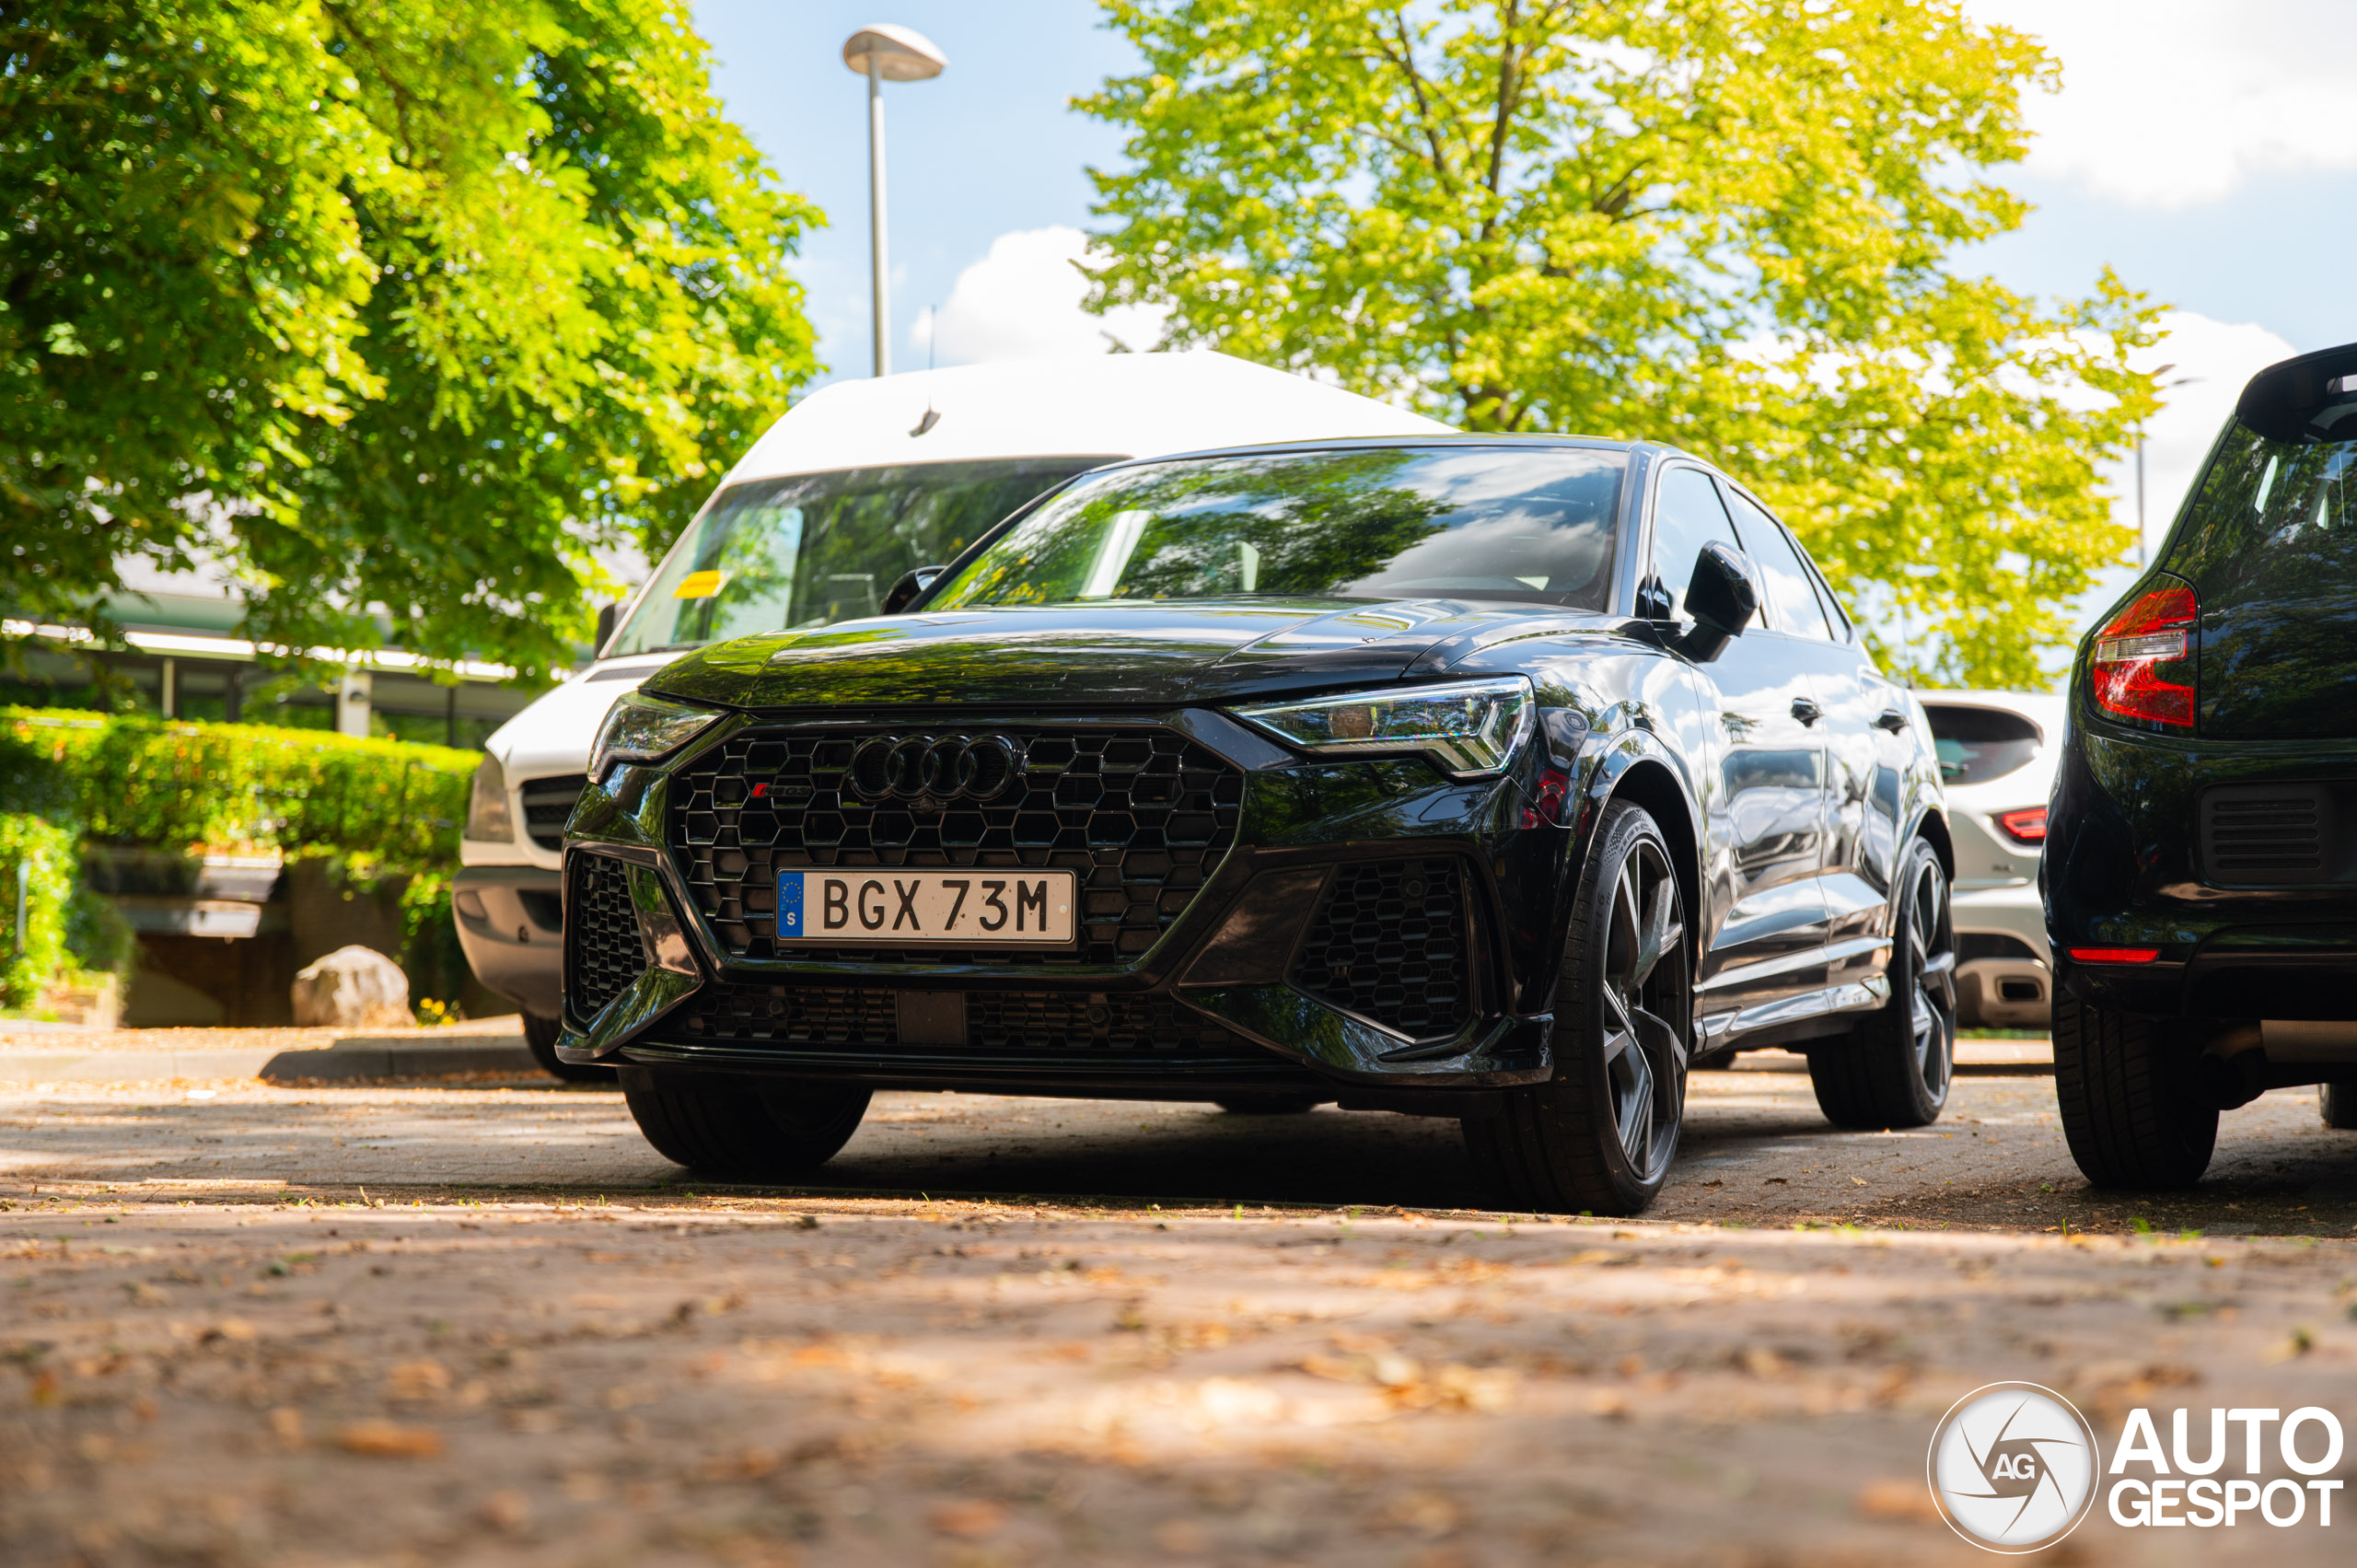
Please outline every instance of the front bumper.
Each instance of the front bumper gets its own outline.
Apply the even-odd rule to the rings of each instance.
[[[453,879],[453,916],[464,954],[477,979],[487,988],[540,1017],[557,1017],[562,1010],[562,882],[559,871],[523,865],[462,867]]]
[[[1321,1091],[1352,1105],[1477,1115],[1484,1093],[1550,1075],[1551,985],[1562,934],[1550,919],[1585,828],[1527,822],[1527,791],[1516,775],[1460,784],[1415,761],[1306,763],[1216,714],[1194,712],[1085,721],[1099,727],[1181,734],[1233,769],[1239,782],[1233,840],[1202,859],[1199,886],[1158,894],[1158,926],[1114,949],[1095,940],[1053,964],[981,954],[862,956],[773,947],[761,940],[756,877],[716,894],[711,867],[738,842],[731,807],[679,782],[756,720],[730,720],[699,741],[693,755],[664,769],[621,768],[587,790],[568,831],[565,883],[579,936],[569,953],[563,1058],[670,1070],[776,1073],[913,1087],[1191,1098],[1282,1087]],[[1371,1016],[1304,981],[1304,953],[1375,926],[1362,969],[1377,970],[1373,997],[1448,946],[1416,935],[1382,900],[1426,877],[1451,889],[1466,1000],[1438,1029]],[[598,948],[583,889],[594,886],[609,909],[628,912],[637,947]]]

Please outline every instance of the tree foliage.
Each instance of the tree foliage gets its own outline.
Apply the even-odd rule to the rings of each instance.
[[[815,366],[799,291],[784,264],[816,210],[768,185],[769,169],[710,95],[704,49],[679,0],[52,0],[37,7],[0,3],[0,598],[42,615],[88,615],[132,556],[176,569],[207,554],[245,578],[253,634],[292,647],[397,643],[439,659],[472,654],[540,669],[563,659],[602,584],[592,552],[627,539],[662,545]]]
[[[1354,389],[1407,401],[1477,431],[1557,431],[1667,441],[1719,462],[1764,492],[1878,631],[1877,651],[1893,672],[1936,683],[2043,684],[2038,654],[2069,633],[2065,603],[2127,549],[2096,476],[2154,407],[2152,378],[2128,370],[2126,353],[2151,341],[2154,311],[2106,272],[2084,299],[2040,303],[1958,269],[1959,250],[2017,226],[2027,208],[1983,175],[2022,156],[2021,92],[2053,85],[2055,66],[2023,35],[1970,22],[1958,0],[1102,0],[1146,64],[1079,105],[1128,131],[1126,168],[1092,171],[1098,195],[1095,306],[1166,305],[1167,343],[1210,344],[1278,366],[1329,368]]]

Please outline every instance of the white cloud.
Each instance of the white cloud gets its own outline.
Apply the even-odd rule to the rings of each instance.
[[[2064,87],[2056,95],[2034,95],[2026,107],[2036,137],[2026,168],[2069,181],[2098,196],[2137,207],[2176,209],[2220,199],[2253,176],[2274,171],[2357,169],[2357,5],[2339,0],[1968,0],[1976,20],[2006,25],[2038,38],[2061,64]]]
[[[1088,283],[1076,264],[1086,255],[1086,237],[1075,227],[1061,226],[999,235],[983,257],[961,271],[940,311],[922,311],[910,334],[911,347],[922,355],[938,331],[938,364],[970,364],[1109,351],[1115,339],[1129,349],[1144,351],[1157,340],[1165,310],[1124,306],[1099,318],[1081,308]]]

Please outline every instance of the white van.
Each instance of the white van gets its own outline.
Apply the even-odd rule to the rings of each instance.
[[[1262,441],[1450,433],[1446,425],[1335,388],[1208,351],[1016,362],[830,384],[795,406],[744,456],[602,639],[596,660],[493,733],[475,780],[453,900],[460,940],[478,980],[521,1007],[534,1056],[560,1076],[610,1076],[607,1069],[561,1067],[553,1056],[562,987],[560,868],[563,829],[583,785],[593,735],[613,701],[684,651],[746,634],[878,615],[894,583],[917,567],[945,563],[1016,508],[1080,471],[1120,459]]]

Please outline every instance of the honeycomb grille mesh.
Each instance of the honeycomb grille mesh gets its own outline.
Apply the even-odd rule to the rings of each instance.
[[[1470,1018],[1467,921],[1461,868],[1453,858],[1431,857],[1357,863],[1341,866],[1318,906],[1289,977],[1295,987],[1320,1000],[1416,1040],[1453,1034]]]
[[[704,986],[657,1028],[661,1037],[677,1042],[776,1049],[783,1054],[827,1054],[831,1047],[855,1050],[887,1063],[902,1050],[932,1058],[953,1054],[973,1062],[1154,1063],[1182,1066],[1235,1063],[1263,1068],[1278,1062],[1271,1053],[1166,996],[1022,992],[972,992],[965,993],[966,1044],[902,1046],[898,1029],[898,993],[871,988],[724,983]]]
[[[565,913],[565,1005],[575,1020],[586,1023],[629,987],[648,967],[629,889],[627,865],[605,854],[584,854],[575,855]]]
[[[928,733],[877,728],[806,731],[765,727],[744,730],[685,765],[673,778],[668,838],[691,894],[731,957],[865,963],[1118,966],[1133,962],[1186,909],[1236,838],[1243,796],[1242,772],[1182,736],[1157,728],[1065,729],[994,726]],[[775,873],[782,868],[870,867],[1068,867],[1081,881],[1080,939],[1075,948],[1053,951],[840,948],[775,942]],[[996,799],[919,797],[870,803],[851,787],[853,752],[876,736],[896,742],[953,736],[1005,737],[1022,749],[1021,769]]]

